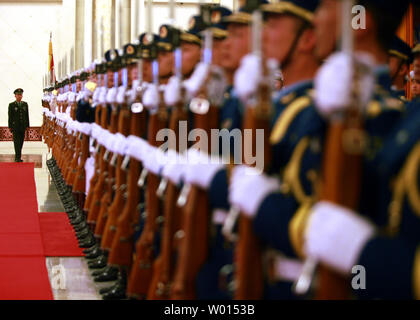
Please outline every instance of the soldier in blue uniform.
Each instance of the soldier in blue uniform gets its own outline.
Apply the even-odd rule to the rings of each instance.
[[[233,172],[229,196],[232,203],[240,208],[242,212],[253,218],[254,229],[258,236],[269,244],[287,255],[300,257],[304,254],[302,242],[302,224],[312,203],[318,197],[317,183],[319,176],[323,142],[323,123],[319,115],[324,113],[323,109],[306,108],[303,100],[288,105],[280,114],[271,134],[272,141],[283,142],[277,138],[284,138],[283,143],[279,143],[279,151],[274,147],[273,168],[283,167],[280,184],[270,177],[262,175],[250,176],[245,175],[243,169]],[[379,179],[370,170],[375,166],[368,164],[372,159],[376,158],[383,140],[388,136],[390,127],[403,118],[405,110],[404,104],[400,100],[393,97],[390,92],[391,82],[388,69],[385,65],[387,61],[387,46],[404,12],[393,16],[389,15],[389,2],[383,6],[373,0],[365,3],[367,10],[371,13],[375,10],[384,14],[379,18],[370,16],[380,30],[388,31],[388,34],[375,35],[371,32],[372,38],[367,46],[366,39],[356,36],[355,48],[363,48],[374,57],[375,63],[370,65],[372,80],[376,75],[376,90],[373,97],[367,104],[365,111],[365,128],[370,137],[363,172],[363,184],[360,209],[375,216],[376,212],[372,208],[379,208],[380,192]],[[341,2],[334,0],[323,0],[315,18],[317,40],[317,47],[315,51],[319,59],[323,60],[334,50],[336,39],[331,37],[338,21],[334,19],[337,13],[337,5]],[[342,66],[342,56],[334,56],[327,61],[330,65],[336,62],[335,75],[345,71],[336,66]],[[344,98],[339,95],[334,95],[334,90],[325,90],[323,97],[330,98],[333,105]],[[329,78],[324,82],[329,85],[342,82],[337,78]],[[300,116],[292,118],[286,114],[293,111]],[[385,26],[378,20],[384,17],[388,18]],[[319,89],[317,93],[317,103],[321,100]],[[330,101],[324,101],[325,106]],[[253,197],[246,196],[252,193]],[[338,258],[339,252],[335,252]]]
[[[392,84],[392,89],[396,96],[402,99],[402,100],[406,100],[406,96],[405,87],[408,80],[410,66],[413,61],[412,50],[410,46],[398,37],[396,35],[391,46],[389,50],[389,64],[391,76]]]
[[[362,265],[366,270],[369,284],[366,290],[356,290],[354,294],[364,298],[411,298],[414,291],[412,275],[417,272],[413,264],[415,255],[417,222],[413,218],[415,214],[401,216],[400,206],[406,207],[404,203],[406,194],[412,194],[416,184],[408,186],[402,176],[408,166],[415,167],[411,157],[416,152],[410,146],[418,142],[418,114],[405,112],[404,105],[387,92],[389,81],[382,71],[377,81],[380,85],[375,92],[374,98],[369,101],[365,110],[365,128],[370,140],[367,146],[363,161],[361,200],[358,210],[360,214],[331,203],[317,203],[310,211],[311,203],[303,204],[290,220],[285,217],[274,219],[273,203],[269,203],[267,197],[260,206],[254,222],[257,233],[263,235],[271,232],[271,240],[282,246],[289,242],[297,253],[315,258],[322,263],[343,274],[349,275],[354,265]],[[376,43],[371,43],[366,47],[374,57],[378,66],[386,61],[384,54],[387,42],[391,39],[407,7],[407,3],[399,3],[400,11],[396,11],[391,2],[363,1],[368,13],[378,29],[386,32],[375,36]],[[323,0],[319,10],[316,25],[321,36],[323,28],[332,30],[328,22],[336,13],[337,1]],[[345,105],[342,98],[336,95],[330,78],[325,78],[325,83],[330,84],[330,89],[316,94],[335,97],[334,105]],[[329,104],[317,97],[319,112],[325,114],[324,107]],[[280,232],[272,227],[278,219],[284,221],[276,223],[289,228]],[[363,47],[363,40],[356,36],[356,47]],[[384,235],[383,230],[393,231],[394,239]],[[330,40],[325,37],[317,45],[325,45]],[[411,179],[419,181],[415,171],[411,171]],[[320,46],[316,52],[322,52],[326,47]],[[342,72],[337,66],[330,71]],[[408,154],[407,165],[402,165]],[[329,60],[326,67],[333,65]],[[282,238],[286,241],[280,244]]]
[[[268,44],[264,49],[265,57],[275,59],[285,67],[283,71],[286,87],[276,95],[273,124],[275,128],[272,138],[275,162],[271,166],[273,172],[279,172],[281,167],[284,167],[300,139],[302,135],[306,134],[315,136],[323,128],[321,119],[311,107],[312,100],[309,94],[312,87],[312,78],[318,66],[316,58],[311,53],[314,49],[310,45],[302,47],[302,43],[306,43],[313,36],[312,25],[313,13],[317,5],[317,1],[303,2],[288,1],[275,4],[266,4],[261,7],[266,19],[263,43]],[[209,190],[211,202],[216,208],[229,209],[227,193],[227,170],[219,170],[211,182]],[[265,298],[271,299],[278,298],[293,298],[290,291],[291,283],[290,278],[284,274],[274,279],[275,285],[266,285]],[[232,267],[220,265],[219,270],[222,283],[228,283],[233,271]],[[291,112],[296,118],[291,119],[289,123],[284,125],[284,121],[278,119],[283,112],[285,113],[284,119],[290,119]],[[285,125],[293,127],[290,131],[286,138],[281,134]],[[279,28],[279,23],[289,22],[289,28]],[[256,71],[245,68],[242,76]],[[314,150],[315,157],[319,157],[319,147]],[[228,17],[228,21],[233,21],[234,17]],[[285,263],[296,263],[290,260]],[[290,107],[290,111],[284,112]],[[248,196],[253,192],[247,192]],[[226,270],[230,273],[226,276]],[[300,70],[296,67],[300,65]],[[298,123],[302,123],[299,128]],[[242,122],[240,117],[238,121]]]
[[[17,100],[9,104],[8,111],[8,126],[11,131],[13,135],[14,146],[15,150],[15,162],[22,162],[21,155],[21,151],[23,146],[25,135],[26,130],[29,126],[29,119],[28,104],[24,101],[22,101],[23,89],[19,88],[14,91],[15,96]]]

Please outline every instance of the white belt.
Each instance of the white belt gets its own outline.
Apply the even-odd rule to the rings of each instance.
[[[223,225],[225,221],[228,214],[228,211],[221,209],[214,209],[212,213],[212,222],[217,225]]]
[[[289,258],[279,254],[275,254],[272,263],[271,269],[273,280],[280,281],[286,281],[293,282],[297,280],[301,274],[302,270],[303,264],[300,260]]]
[[[271,250],[273,251],[268,252],[270,262],[269,267],[269,273],[271,274],[272,280],[277,281],[282,281],[293,282],[297,280],[301,274],[303,266],[303,262],[297,259],[289,258],[281,254],[277,251]],[[215,209],[212,213],[212,222],[217,225],[223,225],[228,215],[228,211],[221,209]]]

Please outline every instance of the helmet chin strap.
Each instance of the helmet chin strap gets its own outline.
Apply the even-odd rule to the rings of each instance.
[[[394,82],[398,75],[401,69],[401,68],[405,62],[402,60],[401,60],[397,69],[395,73],[393,73],[395,74],[391,76],[391,83],[395,83]]]
[[[290,64],[293,53],[295,50],[297,46],[298,42],[304,31],[308,28],[309,24],[306,22],[304,22],[299,28],[295,36],[291,46],[285,58],[281,63],[281,68],[283,69],[285,68]]]

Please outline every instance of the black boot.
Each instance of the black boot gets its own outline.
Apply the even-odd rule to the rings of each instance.
[[[97,258],[88,262],[88,267],[91,269],[98,269],[106,267],[107,263],[107,255],[102,255]]]
[[[91,232],[89,228],[86,228],[80,231],[76,232],[76,236],[78,239],[82,239],[87,237],[90,232]]]
[[[103,294],[102,296],[104,300],[118,300],[125,299],[126,297],[127,277],[127,272],[122,268],[120,268],[120,276],[119,280],[115,286],[110,290]]]
[[[86,254],[85,258],[89,260],[95,259],[104,254],[103,249],[102,251],[99,247],[95,247],[95,249]]]
[[[100,282],[113,281],[118,279],[118,276],[119,272],[118,268],[110,266],[107,266],[101,273],[94,277],[94,281],[96,282]]]
[[[99,248],[98,244],[94,243],[96,244],[90,247],[88,247],[82,251],[83,253],[88,254],[92,252],[98,248]]]
[[[88,248],[93,246],[98,243],[96,241],[96,240],[92,234],[85,239],[80,240],[79,243],[79,247],[82,248]]]

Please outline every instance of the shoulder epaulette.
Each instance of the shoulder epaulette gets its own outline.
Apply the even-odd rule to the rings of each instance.
[[[273,128],[270,138],[270,144],[276,144],[283,139],[284,135],[286,134],[287,130],[292,122],[301,111],[310,105],[312,100],[309,96],[305,95],[297,98],[288,105],[281,114],[277,120]]]

